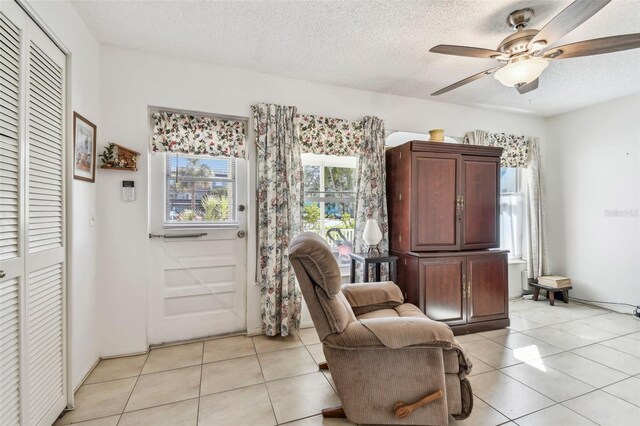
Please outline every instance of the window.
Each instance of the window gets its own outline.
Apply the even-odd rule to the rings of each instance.
[[[192,155],[172,153],[167,153],[165,168],[165,225],[212,224],[236,224],[236,159],[227,157],[214,157],[203,155]]]
[[[501,186],[500,201],[500,247],[509,251],[509,258],[519,259],[523,257],[523,250],[526,226],[525,191],[525,176],[526,170],[515,168],[506,168],[504,167],[500,169],[500,182]]]
[[[350,263],[349,253],[353,250],[355,231],[356,162],[356,157],[343,157],[323,155],[303,154],[302,159],[304,171],[304,195],[303,226],[305,230],[315,232],[322,236],[330,245],[340,265],[345,265]]]

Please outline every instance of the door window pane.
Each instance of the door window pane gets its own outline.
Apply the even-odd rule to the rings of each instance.
[[[236,179],[236,158],[216,157],[180,154],[166,154],[166,185],[165,224],[174,225],[195,223],[218,224],[236,223],[235,193]]]

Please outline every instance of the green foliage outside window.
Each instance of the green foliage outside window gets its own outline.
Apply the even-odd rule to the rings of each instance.
[[[304,226],[306,230],[318,230],[320,222],[321,212],[319,204],[315,203],[305,203],[303,211],[303,218]]]
[[[214,196],[210,194],[203,197],[201,201],[205,221],[218,221],[227,220],[229,215],[229,197],[222,195]]]

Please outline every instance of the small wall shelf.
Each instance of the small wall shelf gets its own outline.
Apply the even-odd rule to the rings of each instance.
[[[120,161],[124,161],[124,166],[118,165],[119,166],[108,165],[104,164],[100,166],[101,169],[112,170],[133,171],[137,171],[137,159],[140,153],[130,149],[114,143],[113,146],[118,150],[113,154],[116,154],[116,159]]]

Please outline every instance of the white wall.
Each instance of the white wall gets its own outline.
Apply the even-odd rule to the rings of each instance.
[[[146,346],[146,336],[148,269],[148,181],[147,158],[149,135],[148,105],[250,117],[250,106],[258,102],[296,105],[301,112],[353,119],[373,114],[384,118],[388,129],[421,132],[434,128],[445,128],[448,135],[461,136],[468,130],[481,129],[524,134],[544,138],[544,119],[523,115],[474,108],[350,89],[171,58],[108,46],[101,46],[101,82],[102,142],[114,141],[141,152],[140,171],[127,175],[111,171],[99,171],[100,262],[103,353],[107,355],[142,351]],[[260,328],[258,288],[250,282],[248,292],[248,328],[254,332]],[[129,178],[136,179],[137,201],[127,204],[120,202],[119,187],[120,181]],[[251,249],[248,276],[250,280],[254,276],[255,254]],[[254,223],[249,225],[249,247],[255,247]],[[255,206],[250,203],[249,217],[255,217]],[[253,185],[248,194],[256,193]]]
[[[571,277],[574,283],[573,295],[586,299],[640,304],[640,230],[638,212],[640,205],[640,93],[549,118],[547,122],[546,164],[547,216],[550,263],[553,273]],[[631,308],[606,305],[610,308],[629,313]]]
[[[98,297],[97,262],[97,228],[89,226],[89,212],[97,212],[96,184],[73,180],[67,195],[72,207],[67,213],[68,238],[67,243],[70,248],[68,259],[68,319],[70,338],[69,354],[71,367],[71,383],[74,389],[81,381],[98,359],[99,349],[97,330],[98,318],[96,314]],[[101,139],[101,131],[99,93],[99,45],[69,1],[29,1],[28,4],[39,18],[69,53],[67,62],[69,114],[67,118],[68,128],[66,146],[69,154],[73,148],[72,112],[76,111],[97,125],[98,144]]]

